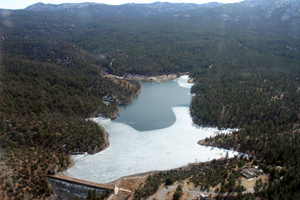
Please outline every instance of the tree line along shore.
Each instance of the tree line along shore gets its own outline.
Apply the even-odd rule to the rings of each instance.
[[[50,196],[53,192],[45,176],[66,169],[71,162],[68,156],[72,153],[95,153],[107,147],[104,131],[96,123],[85,119],[92,115],[115,116],[120,103],[128,103],[140,89],[139,83],[132,81],[105,77],[102,72],[121,77],[134,74],[141,76],[162,76],[189,72],[195,83],[191,91],[194,95],[190,108],[194,123],[203,126],[211,126],[221,128],[239,128],[230,135],[221,134],[205,139],[207,143],[223,148],[234,149],[252,156],[252,163],[271,175],[268,183],[257,182],[257,189],[251,197],[244,195],[232,198],[289,199],[299,199],[300,177],[299,127],[300,121],[299,36],[299,12],[294,10],[300,6],[294,1],[280,1],[280,7],[272,1],[254,1],[261,5],[249,7],[243,3],[231,4],[194,10],[183,10],[178,13],[134,17],[123,13],[105,15],[97,10],[96,5],[75,9],[73,13],[65,10],[43,11],[17,10],[1,10],[0,21],[1,34],[0,77],[0,133],[1,157],[0,191],[4,199],[40,199]],[[230,161],[215,161],[201,164],[191,169],[162,172],[149,177],[147,181],[137,190],[134,199],[145,198],[155,192],[160,184],[166,182],[167,178],[179,180],[187,178],[204,188],[217,184],[220,191],[240,190],[237,180],[240,176],[236,169],[247,161],[243,158],[237,158]],[[88,10],[89,17],[78,21],[78,16]],[[271,13],[269,18],[265,13]]]

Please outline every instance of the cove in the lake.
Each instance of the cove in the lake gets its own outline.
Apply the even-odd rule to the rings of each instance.
[[[215,128],[201,128],[193,124],[188,107],[179,103],[174,103],[171,110],[174,114],[176,120],[170,126],[165,128],[145,131],[139,131],[126,123],[122,123],[105,118],[94,118],[93,120],[105,128],[109,135],[110,146],[105,150],[93,155],[77,155],[72,157],[76,164],[64,172],[65,175],[76,178],[101,183],[107,183],[118,179],[125,176],[158,170],[168,170],[188,165],[190,163],[207,161],[220,158],[226,156],[227,151],[230,157],[239,153],[237,152],[216,148],[202,146],[197,144],[197,141],[214,135],[218,130]],[[186,76],[179,79],[173,80],[178,86],[178,90],[182,87],[190,88],[191,85],[186,83],[188,78]],[[154,88],[162,86],[171,82],[151,84]],[[179,95],[184,95],[188,97],[190,102],[191,96],[189,92],[184,94],[180,93]],[[137,101],[141,101],[142,98],[137,97]],[[145,117],[141,113],[140,118]],[[159,97],[151,96],[154,99]],[[174,96],[173,98],[182,98]]]
[[[134,98],[132,103],[128,105],[120,106],[121,111],[117,117],[113,122],[118,122],[122,123],[127,124],[135,129],[139,131],[146,131],[160,129],[168,127],[175,123],[176,119],[173,110],[172,112],[172,107],[189,107],[191,99],[190,91],[190,87],[180,87],[177,80],[168,80],[163,83],[151,82],[141,82],[142,91],[138,96]]]

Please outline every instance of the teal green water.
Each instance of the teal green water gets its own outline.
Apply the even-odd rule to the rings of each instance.
[[[165,128],[170,126],[175,123],[176,119],[174,114],[171,108],[181,106],[189,107],[191,99],[190,89],[188,88],[180,87],[176,80],[169,80],[167,81],[158,83],[154,82],[141,82],[142,90],[138,96],[134,98],[132,103],[128,105],[120,106],[121,111],[117,117],[114,121],[127,124],[139,131],[146,131]]]

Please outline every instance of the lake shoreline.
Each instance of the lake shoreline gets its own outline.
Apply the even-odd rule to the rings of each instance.
[[[105,130],[103,127],[98,124],[96,124],[100,127],[104,134],[104,142],[102,146],[101,144],[101,147],[94,151],[89,153],[90,155],[95,154],[100,152],[103,151],[108,148],[110,144],[109,141],[109,135]],[[68,155],[69,159],[69,163],[66,168],[62,171],[57,172],[56,176],[57,175],[68,177],[69,176],[64,175],[63,172],[64,171],[65,171],[72,167],[75,163],[72,156],[73,154],[71,153]],[[91,120],[90,119],[98,116],[99,114],[99,108],[92,113],[88,115],[87,119]],[[114,114],[113,114],[106,117],[112,119],[116,118],[119,113],[120,113],[121,109],[119,106],[117,110]],[[140,89],[131,97],[131,101],[125,104],[129,104],[132,103],[134,97],[135,97],[140,93],[142,88],[140,86]],[[82,155],[85,153],[79,153]]]
[[[103,72],[104,76],[103,74],[104,77],[113,78],[121,79],[126,80],[137,81],[141,81],[158,82],[163,82],[165,81],[179,78],[179,77],[184,75],[188,75],[191,73],[187,72],[181,73],[180,74],[158,75],[154,76],[140,75],[133,75],[119,76],[111,74],[110,74]],[[188,82],[191,83],[195,81],[192,79]]]
[[[161,82],[169,80],[178,78],[178,76],[174,74],[168,75],[152,76],[143,76],[135,75],[122,77],[110,74],[106,74],[105,77],[121,79],[125,80],[138,81],[144,81],[157,82]]]
[[[127,176],[121,177],[115,180],[109,182],[108,184],[111,183],[124,182],[125,180],[125,182],[129,180],[129,179],[131,180],[136,177],[141,177],[148,176],[149,174],[157,172],[171,170],[169,169],[165,170],[156,170],[154,171],[150,170],[146,172],[142,173],[137,173]],[[177,167],[179,168],[183,168],[187,167],[191,164],[195,164],[194,163],[190,163],[187,165],[182,165],[181,167]],[[108,140],[108,134],[107,132],[105,138],[107,138],[107,142]],[[172,169],[176,169],[178,168],[176,167]],[[106,149],[109,145],[109,142],[107,146]],[[104,150],[103,148],[101,151]],[[63,175],[67,176],[66,174]],[[97,151],[96,153],[98,153]]]

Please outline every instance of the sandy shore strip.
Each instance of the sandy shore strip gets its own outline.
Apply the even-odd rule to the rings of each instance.
[[[110,74],[105,74],[104,77],[115,78],[127,80],[145,81],[156,82],[161,82],[178,78],[179,77],[175,74],[165,75],[154,76],[136,75],[129,75],[122,77],[123,76],[118,76]],[[181,73],[180,76],[184,75],[188,75],[188,73]]]

